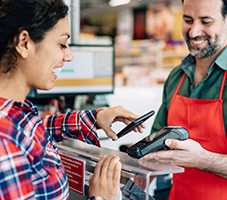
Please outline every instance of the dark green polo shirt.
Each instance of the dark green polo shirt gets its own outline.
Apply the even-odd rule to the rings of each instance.
[[[227,68],[227,46],[217,58],[214,62],[209,69],[207,74],[201,82],[195,87],[193,85],[194,81],[194,77],[195,61],[193,56],[189,55],[184,59],[180,65],[172,70],[168,78],[165,83],[164,87],[163,96],[163,101],[161,106],[158,112],[152,128],[151,132],[154,132],[167,125],[167,115],[170,101],[175,90],[183,74],[186,73],[186,76],[184,80],[178,93],[180,95],[192,98],[203,99],[218,99],[222,80],[224,72]],[[227,129],[227,83],[225,83],[223,98],[223,106],[224,110],[223,110],[225,129],[227,133]],[[214,117],[215,119],[215,113],[213,113]],[[204,124],[206,121],[204,118]]]

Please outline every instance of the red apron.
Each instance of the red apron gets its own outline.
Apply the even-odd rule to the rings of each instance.
[[[190,138],[200,143],[202,147],[209,151],[227,155],[227,143],[223,115],[223,102],[222,98],[227,74],[227,71],[225,71],[220,89],[219,98],[210,100],[194,99],[178,95],[179,90],[185,77],[185,73],[182,77],[171,100],[169,109],[167,122],[168,126],[182,126],[188,129],[190,134]],[[185,172],[183,173],[173,175],[173,186],[172,186],[169,199],[172,200],[227,200],[227,180],[214,174],[193,168],[185,168]]]

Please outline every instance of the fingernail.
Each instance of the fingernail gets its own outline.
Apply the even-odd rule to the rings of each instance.
[[[114,159],[116,159],[118,162],[120,159],[120,157],[116,155],[115,154]]]
[[[166,138],[165,143],[168,147],[169,146],[171,145],[171,140],[167,139]]]
[[[114,141],[118,140],[118,138],[119,137],[115,136],[111,139]]]
[[[147,156],[145,156],[141,158],[138,160],[144,161],[145,160]]]

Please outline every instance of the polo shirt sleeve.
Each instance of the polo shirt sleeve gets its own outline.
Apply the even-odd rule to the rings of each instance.
[[[167,104],[166,100],[167,100],[165,87],[164,86],[163,97],[162,103],[161,105],[154,121],[153,126],[152,124],[151,134],[158,131],[162,128],[167,125]]]
[[[67,139],[67,137],[78,139],[85,142],[98,146],[100,146],[100,144],[98,136],[96,132],[97,129],[96,118],[97,111],[95,110],[78,111],[74,110],[75,111],[68,112],[64,114],[59,114],[48,116],[44,119],[44,125],[51,136],[57,142],[64,140],[62,139]]]
[[[151,134],[158,131],[159,130],[165,126],[167,126],[167,122],[168,110],[170,102],[172,98],[172,96],[176,88],[181,77],[183,72],[180,67],[180,65],[172,70],[166,81],[164,85],[162,101],[162,103],[157,114],[155,119],[151,130]]]

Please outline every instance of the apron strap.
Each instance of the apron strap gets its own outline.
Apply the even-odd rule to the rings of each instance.
[[[180,81],[174,93],[174,96],[177,95],[180,88],[186,75],[186,73],[184,73],[183,76],[182,76]]]
[[[224,91],[225,84],[227,76],[227,69],[224,73],[221,85],[219,96],[219,100],[222,100]],[[177,95],[180,88],[186,75],[186,73],[184,73],[183,76],[182,76],[180,81],[174,93],[174,95]]]
[[[220,90],[219,96],[219,100],[222,100],[224,91],[225,84],[227,75],[227,71],[225,71],[223,77]]]

